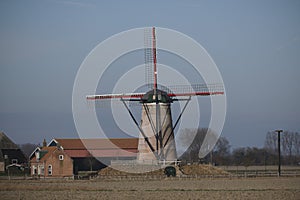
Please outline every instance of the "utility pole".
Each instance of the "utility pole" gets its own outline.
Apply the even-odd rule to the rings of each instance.
[[[275,130],[276,133],[277,131],[278,146],[278,176],[281,176],[281,153],[280,150],[281,152],[280,148],[281,144],[280,146],[280,133],[284,131],[282,130]]]

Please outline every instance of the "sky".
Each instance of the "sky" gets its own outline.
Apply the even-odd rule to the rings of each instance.
[[[44,137],[48,142],[53,138],[74,138],[78,136],[74,123],[72,113],[72,90],[77,71],[85,58],[94,47],[112,35],[134,28],[152,26],[162,27],[177,30],[191,37],[204,47],[217,65],[223,78],[226,89],[227,105],[227,113],[222,135],[227,138],[233,148],[244,146],[253,146],[262,147],[267,132],[280,128],[285,130],[300,131],[300,92],[300,54],[300,2],[291,0],[215,1],[187,0],[145,1],[131,0],[127,1],[65,0],[37,0],[13,1],[0,1],[0,130],[4,132],[17,143],[42,143]]]

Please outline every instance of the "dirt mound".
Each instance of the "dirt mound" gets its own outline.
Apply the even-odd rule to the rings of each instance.
[[[164,175],[164,169],[161,169],[153,171],[141,173],[131,173],[124,171],[120,171],[116,169],[109,167],[107,167],[105,168],[101,170],[100,170],[98,174],[101,176],[127,176],[132,175],[130,176],[139,175],[153,175],[155,176]]]
[[[190,165],[185,165],[180,167],[176,166],[176,174],[180,176],[181,175],[229,175],[229,173],[219,168],[215,167],[211,165],[207,165],[201,164],[202,165],[197,164],[194,164]],[[105,168],[99,171],[99,175],[102,176],[141,176],[139,175],[146,176],[160,176],[164,175],[164,169],[155,170],[147,172],[139,173],[134,173],[126,172],[126,169],[118,170],[114,168],[108,167]],[[142,168],[144,166],[138,166],[138,165],[133,167],[136,171],[137,172],[139,171],[138,168]]]
[[[203,164],[200,165],[196,164],[191,164],[193,165],[185,165],[180,168],[183,174],[188,175],[229,175],[229,173],[219,168],[215,167],[211,165],[207,165]]]

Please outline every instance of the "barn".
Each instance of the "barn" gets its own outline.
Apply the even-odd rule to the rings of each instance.
[[[43,147],[39,147],[30,155],[31,171],[31,176],[58,177],[70,177],[76,175],[82,171],[97,171],[105,167],[110,164],[112,160],[116,160],[120,159],[125,160],[132,160],[136,159],[136,156],[138,144],[138,138],[95,139],[63,139],[55,138],[50,141],[48,145],[43,145]]]
[[[19,147],[8,137],[2,132],[0,132],[0,172],[5,173],[3,172],[7,172],[7,170],[14,171],[14,173],[18,173],[23,171],[26,166],[27,168],[27,159]]]

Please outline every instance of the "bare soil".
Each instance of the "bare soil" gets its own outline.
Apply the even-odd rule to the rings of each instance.
[[[300,178],[286,178],[283,177],[279,178],[218,178],[212,179],[208,178],[202,179],[193,179],[165,178],[161,180],[126,180],[114,181],[97,179],[95,180],[52,180],[48,179],[32,180],[0,180],[0,199],[4,200],[9,199],[57,199],[61,200],[66,199],[111,199],[115,200],[120,199],[124,200],[129,199],[270,199],[274,200],[279,199],[300,199]]]
[[[191,165],[186,165],[181,167],[181,170],[183,174],[188,175],[229,175],[229,173],[220,168],[215,167],[211,165],[200,165],[195,164]]]
[[[176,166],[177,174],[184,175],[229,175],[229,173],[224,170],[220,168],[215,167],[211,165],[201,164],[193,164],[191,165],[185,165],[181,167]],[[141,174],[125,172],[123,172],[127,170],[124,166],[122,171],[119,171],[113,168],[108,167],[99,171],[99,175],[102,176],[115,176],[134,175],[138,175],[138,176],[142,175],[146,175],[163,176],[164,174],[164,169],[160,169],[151,171],[144,173]],[[136,165],[138,166],[132,166],[132,168],[136,168],[135,171],[141,171],[137,168],[140,166]],[[122,169],[122,165],[120,168]],[[143,167],[145,166],[141,166],[139,167]]]

